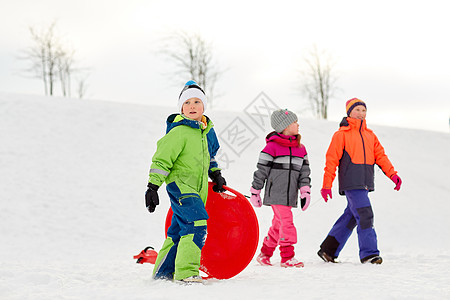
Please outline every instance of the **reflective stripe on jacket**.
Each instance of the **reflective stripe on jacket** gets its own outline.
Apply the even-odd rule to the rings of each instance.
[[[252,185],[254,189],[261,190],[265,184],[264,205],[283,205],[297,207],[298,197],[298,190],[303,186],[310,186],[310,170],[308,157],[304,145],[298,146],[297,136],[288,136],[273,132],[266,137],[267,144],[260,154],[257,166],[257,170],[254,173]]]

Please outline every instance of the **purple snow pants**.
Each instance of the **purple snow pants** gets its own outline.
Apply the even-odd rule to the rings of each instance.
[[[358,240],[359,244],[359,255],[361,260],[367,257],[375,255],[379,255],[379,251],[377,247],[377,237],[373,225],[373,221],[374,217],[370,201],[367,190],[359,189],[361,190],[349,190],[344,192],[347,198],[348,204],[344,212],[334,225],[321,245],[321,250],[336,258],[338,257],[345,244],[352,233],[354,228],[357,227]]]

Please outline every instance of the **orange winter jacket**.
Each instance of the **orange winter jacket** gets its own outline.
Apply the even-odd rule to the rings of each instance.
[[[340,128],[333,136],[326,154],[326,164],[324,169],[323,188],[331,189],[333,181],[336,175],[336,167],[339,166],[339,194],[344,195],[346,190],[363,189],[370,191],[374,191],[374,166],[376,163],[389,178],[397,173],[386,155],[382,146],[373,131],[366,127],[366,121],[345,117],[340,124]]]

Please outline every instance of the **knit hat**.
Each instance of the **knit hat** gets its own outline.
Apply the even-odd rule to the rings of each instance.
[[[271,116],[271,125],[274,130],[279,133],[280,133],[285,129],[292,123],[298,121],[297,115],[293,112],[288,110],[289,109],[281,109],[274,111]]]
[[[346,102],[346,108],[347,114],[349,117],[351,112],[356,106],[360,105],[364,105],[362,106],[366,107],[366,103],[361,100],[357,98],[352,98]]]
[[[185,85],[179,96],[178,102],[178,106],[180,111],[182,110],[183,103],[187,100],[193,98],[197,98],[199,99],[203,102],[204,110],[206,110],[207,99],[205,94],[203,90],[195,81],[191,80],[185,84]]]

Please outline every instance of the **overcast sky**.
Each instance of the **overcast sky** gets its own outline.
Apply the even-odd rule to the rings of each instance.
[[[0,0],[0,92],[44,94],[43,85],[38,79],[30,79],[22,76],[25,63],[17,59],[19,52],[32,46],[28,27],[44,28],[57,21],[57,32],[76,52],[75,56],[81,66],[91,68],[88,80],[88,98],[154,105],[176,105],[178,95],[184,82],[178,82],[167,77],[173,66],[157,54],[163,37],[172,32],[181,31],[198,34],[212,43],[218,65],[226,71],[217,84],[217,91],[223,95],[216,99],[215,109],[229,108],[239,110],[244,108],[262,91],[279,105],[297,111],[301,117],[309,117],[310,113],[305,110],[307,104],[298,90],[303,56],[314,44],[330,53],[337,61],[336,70],[340,76],[337,84],[341,91],[331,103],[329,113],[331,120],[339,120],[345,113],[345,101],[355,96],[367,102],[369,123],[449,131],[450,103],[450,42],[448,36],[450,25],[446,1],[384,1],[217,1],[67,0]]]

